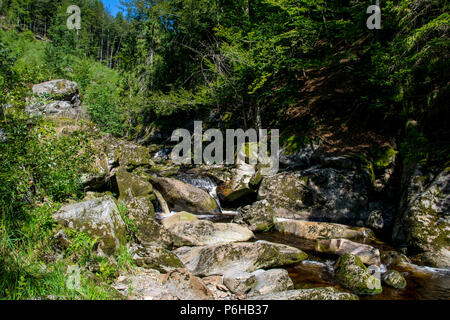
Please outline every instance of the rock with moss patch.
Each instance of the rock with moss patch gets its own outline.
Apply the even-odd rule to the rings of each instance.
[[[340,258],[336,263],[336,275],[339,282],[346,288],[359,295],[373,295],[380,294],[382,291],[381,280],[371,274],[358,256],[350,254],[346,254]]]
[[[172,252],[161,247],[153,246],[148,246],[144,247],[140,246],[135,246],[131,251],[132,257],[137,266],[142,267],[148,269],[154,269],[162,272],[166,272],[172,270],[176,268],[180,268],[184,267],[183,264],[176,255]]]
[[[173,236],[175,246],[179,247],[186,246],[197,246],[212,245],[233,242],[246,242],[254,237],[253,233],[246,227],[231,223],[214,223],[210,221],[202,220],[181,221],[177,223],[168,223],[163,220],[163,224]]]
[[[334,239],[330,240],[318,240],[315,248],[317,252],[335,254],[341,256],[348,253],[358,256],[364,264],[369,265],[380,265],[380,251],[377,249],[369,245],[355,242],[345,239]]]
[[[254,203],[253,204],[239,209],[238,215],[234,218],[233,222],[240,224],[244,224],[248,226],[251,231],[258,232],[263,232],[268,231],[274,226],[275,222],[275,212],[268,202],[266,200],[262,200]]]
[[[436,175],[428,173],[421,166],[416,166],[410,175],[412,169],[406,170],[402,180],[403,195],[401,199],[399,215],[395,223],[393,234],[393,238],[397,243],[407,245],[409,255],[415,256],[421,260],[423,264],[444,268],[450,268],[450,167]]]
[[[92,237],[98,238],[100,248],[106,255],[114,255],[119,248],[126,243],[126,228],[115,202],[113,198],[109,196],[104,197],[73,204],[62,207],[59,211],[53,214],[53,217],[62,225],[71,229],[87,233]]]
[[[293,282],[288,273],[285,269],[272,269],[267,271],[263,270],[257,270],[251,274],[255,276],[255,284],[249,294],[252,295],[264,295],[272,293],[286,291],[294,288]]]
[[[241,296],[245,294],[251,290],[256,283],[256,278],[254,274],[246,272],[232,270],[224,274],[223,281],[224,285],[233,293]]]
[[[393,288],[400,289],[404,289],[407,285],[407,283],[405,279],[402,274],[397,271],[393,270],[392,270],[383,274],[382,279],[385,284]]]
[[[270,268],[293,264],[306,259],[307,254],[300,250],[289,246],[263,241],[259,241],[252,243],[245,242],[243,243],[233,243],[210,246],[192,247],[183,247],[174,251],[184,264],[188,270],[199,276],[219,275],[232,270],[238,270],[248,272],[252,272],[258,269],[265,268]]]
[[[193,222],[198,221],[198,220],[197,216],[185,211],[181,212],[179,212],[169,216],[170,217],[165,218],[162,220],[162,224],[167,228],[171,228],[175,226],[177,224],[185,222]]]
[[[254,296],[249,298],[249,300],[258,300],[262,301],[267,300],[358,300],[357,296],[353,294],[339,291],[331,286],[326,288],[317,288],[307,289],[291,290],[263,295]]]
[[[218,209],[216,201],[205,191],[194,186],[183,182],[179,180],[170,178],[158,178],[154,177],[151,181],[155,188],[159,190],[173,211],[187,211],[196,214],[214,214]]]
[[[188,271],[184,269],[178,268],[167,273],[163,280],[165,286],[171,294],[177,297],[181,300],[214,300],[214,296],[206,286],[201,279],[192,274]]]
[[[314,167],[299,173],[281,173],[275,176],[265,177],[258,191],[258,200],[266,199],[274,209],[277,217],[284,218],[308,220],[316,220],[356,225],[360,221],[364,221],[367,214],[368,196],[366,182],[362,173],[358,171],[341,169]]]
[[[405,255],[401,253],[394,251],[383,251],[381,255],[381,260],[383,264],[387,267],[391,266],[393,267],[405,264],[410,264],[411,260]]]
[[[222,203],[229,205],[235,203],[245,197],[256,193],[252,187],[250,182],[257,172],[258,151],[258,147],[257,143],[244,143],[241,147],[236,156],[236,167],[231,172],[232,176],[231,180],[224,182],[218,186],[217,193]],[[242,159],[253,159],[247,162]]]
[[[281,233],[295,236],[304,239],[312,240],[344,238],[344,239],[361,240],[369,239],[373,237],[373,233],[370,229],[358,227],[350,227],[350,226],[332,223],[295,220],[278,219],[274,226],[276,230]]]
[[[120,196],[119,200],[120,199],[129,199],[135,197],[147,196],[153,194],[153,187],[150,182],[146,180],[139,176],[129,172],[125,168],[121,167],[114,171],[116,181]]]

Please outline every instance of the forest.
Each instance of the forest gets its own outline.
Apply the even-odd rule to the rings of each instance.
[[[367,9],[375,0],[120,0],[122,11],[113,17],[101,0],[2,0],[0,6],[0,299],[60,298],[65,299],[122,299],[116,281],[135,268],[155,269],[171,275],[154,261],[177,259],[176,266],[186,265],[182,245],[196,247],[200,241],[162,240],[173,226],[153,219],[159,212],[187,212],[197,215],[231,211],[239,212],[232,222],[245,225],[264,200],[275,210],[275,217],[374,229],[376,238],[403,253],[416,264],[450,269],[449,214],[450,173],[449,2],[445,0],[415,0],[381,1],[381,29],[369,29]],[[203,121],[203,129],[280,129],[282,178],[258,176],[258,166],[250,172],[229,166],[177,166],[165,157],[174,144],[170,138],[174,129],[194,130],[194,121]],[[85,230],[72,230],[55,218],[66,207],[92,198],[112,197],[126,233],[112,255],[101,245],[106,244]],[[59,79],[75,85],[69,103],[83,110],[83,116],[46,117],[45,111],[37,116],[29,110],[44,110],[52,103],[69,102],[66,98],[37,93],[35,86]],[[67,260],[81,267],[81,288],[73,291],[67,284]],[[71,4],[81,8],[81,29],[67,28]],[[276,222],[249,231],[285,234],[290,229]],[[212,205],[175,198],[183,194],[208,202],[213,197]],[[189,175],[215,182],[213,192]],[[353,290],[351,285],[344,285],[353,295],[366,296],[368,291]],[[169,258],[149,251],[157,243]],[[381,227],[374,222],[372,212],[381,211]],[[142,216],[144,211],[153,216],[151,227]],[[443,280],[449,300],[449,274]],[[215,273],[189,271],[204,278]],[[298,189],[292,190],[282,184],[289,180]],[[175,195],[169,190],[179,188],[186,190]],[[145,238],[158,233],[158,241]],[[295,290],[309,290],[295,283]],[[386,298],[397,297],[388,290]]]

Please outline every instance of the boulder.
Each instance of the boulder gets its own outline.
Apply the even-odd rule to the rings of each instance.
[[[176,268],[182,268],[183,264],[174,253],[165,249],[161,247],[153,246],[147,246],[145,247],[139,246],[132,249],[131,252],[132,258],[136,265],[143,268],[148,269],[153,269],[157,270],[161,272],[166,272]]]
[[[266,200],[262,200],[254,203],[251,205],[240,208],[238,213],[233,222],[240,224],[244,224],[248,226],[251,231],[256,232],[262,232],[270,230],[274,226],[275,222],[275,212]]]
[[[170,271],[164,275],[156,270],[137,269],[133,274],[121,275],[112,286],[124,295],[130,300],[213,300],[214,298],[210,291],[204,284],[201,279],[194,276],[184,269],[179,268]]]
[[[255,143],[247,143],[242,146],[237,155],[236,166],[235,168],[231,170],[231,180],[226,181],[219,185],[217,189],[217,193],[222,203],[227,204],[231,204],[251,194],[255,194],[255,190],[250,185],[251,180],[257,171],[258,149],[258,145]],[[238,159],[244,159],[249,158],[254,159],[255,163],[248,163]]]
[[[129,141],[117,139],[110,135],[106,135],[94,142],[97,148],[105,154],[109,165],[114,168],[120,166],[129,171],[132,171],[137,168],[144,167],[151,168],[154,164],[150,156],[150,152],[148,148]]]
[[[392,270],[383,274],[382,278],[383,282],[384,283],[389,286],[396,289],[404,289],[407,285],[407,283],[405,279],[402,274],[397,271],[393,270]]]
[[[163,284],[164,280],[164,276],[157,270],[148,270],[140,269],[133,274],[121,275],[118,278],[112,286],[114,288],[128,298],[128,300],[179,300],[179,298],[171,293],[167,287]]]
[[[165,227],[169,229],[174,227],[178,224],[186,222],[196,222],[200,220],[194,215],[190,213],[183,211],[184,212],[180,212],[170,215],[169,217],[165,218],[161,221],[164,226]]]
[[[274,293],[269,294],[250,297],[249,300],[257,300],[261,301],[268,300],[358,300],[358,297],[351,293],[341,292],[334,288],[330,287],[324,288],[316,288],[308,289],[292,290]]]
[[[179,180],[170,178],[159,178],[153,177],[151,181],[155,188],[159,190],[173,211],[187,211],[196,214],[214,214],[218,208],[216,201],[205,191],[194,186],[183,182]]]
[[[382,291],[381,280],[371,274],[358,256],[350,254],[346,254],[340,258],[336,263],[336,276],[340,284],[354,293],[360,295],[371,295],[380,294]]]
[[[254,237],[253,233],[248,228],[232,223],[214,223],[210,221],[202,220],[193,220],[191,221],[184,221],[177,223],[163,223],[172,234],[174,239],[174,245],[178,247],[187,246],[198,246],[213,245],[234,242],[246,242]]]
[[[25,110],[32,115],[39,116],[56,117],[60,117],[77,119],[86,116],[81,105],[79,88],[77,83],[67,80],[54,80],[43,83],[34,85],[32,89],[34,94],[39,97],[39,99],[33,98],[29,100]]]
[[[118,189],[120,195],[119,199],[131,199],[135,197],[144,197],[153,194],[153,188],[150,182],[146,180],[141,177],[127,171],[122,166],[115,171],[115,177]]]
[[[256,283],[256,279],[255,275],[250,273],[240,271],[232,270],[224,274],[223,281],[224,285],[233,293],[241,296],[249,292],[253,288]]]
[[[341,256],[348,253],[358,256],[364,264],[369,265],[380,265],[380,251],[372,246],[355,242],[345,239],[333,239],[331,240],[318,240],[315,248],[317,252],[335,254]]]
[[[40,96],[48,97],[56,100],[63,101],[67,101],[71,102],[75,99],[79,99],[79,88],[77,83],[72,81],[60,79],[58,80],[54,80],[34,85],[32,88],[33,94]]]
[[[238,270],[248,272],[252,272],[258,269],[265,268],[270,268],[293,264],[306,259],[307,254],[300,250],[289,246],[263,241],[258,241],[253,243],[248,242],[223,244],[211,246],[192,247],[183,247],[175,250],[175,253],[180,259],[188,270],[196,275],[202,276],[217,275],[222,275],[231,270]]]
[[[365,220],[367,213],[368,197],[367,193],[366,180],[362,172],[343,169],[315,167],[298,173],[282,173],[264,178],[258,192],[258,200],[266,199],[274,209],[277,217],[295,219],[344,223],[354,225]]]
[[[201,279],[195,276],[186,270],[178,268],[167,273],[163,280],[164,285],[165,285],[170,293],[176,297],[181,300],[214,300],[214,296],[206,286]]]
[[[304,239],[312,240],[325,239],[334,239],[339,238],[359,240],[369,239],[373,237],[373,233],[370,229],[357,227],[352,227],[344,225],[332,223],[292,220],[278,219],[275,224],[275,228],[278,232],[295,236]]]
[[[109,196],[104,197],[68,205],[63,207],[53,215],[54,219],[60,224],[66,227],[89,234],[92,237],[98,238],[99,243],[99,247],[106,255],[114,255],[121,245],[126,244],[126,228],[113,198]]]
[[[405,244],[408,248],[408,255],[415,256],[421,260],[423,264],[430,265],[434,267],[446,268],[450,267],[450,167],[436,175],[427,174],[422,167],[416,166],[410,175],[406,169],[402,182],[402,195],[399,215],[394,225],[393,238],[400,245]]]
[[[383,251],[381,255],[381,261],[386,267],[390,267],[390,266],[394,267],[405,264],[409,264],[412,262],[411,261],[408,257],[401,253],[394,251]]]
[[[258,270],[252,273],[255,277],[255,284],[250,293],[250,295],[264,295],[272,293],[286,291],[294,288],[294,285],[287,271],[283,269],[273,269],[265,271],[263,270]]]

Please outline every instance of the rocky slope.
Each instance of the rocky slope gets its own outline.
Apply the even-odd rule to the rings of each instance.
[[[296,154],[282,157],[286,166],[279,174],[263,177],[258,176],[258,168],[229,168],[218,166],[201,166],[181,169],[160,153],[157,146],[144,146],[107,135],[92,135],[91,144],[94,151],[94,160],[86,166],[81,174],[87,196],[84,202],[68,204],[53,215],[62,226],[86,232],[100,240],[96,253],[110,258],[111,263],[115,263],[116,252],[120,244],[126,244],[137,267],[133,272],[119,275],[113,286],[130,299],[332,299],[356,299],[360,296],[381,294],[382,282],[392,288],[403,288],[407,285],[401,273],[395,271],[396,265],[411,263],[407,258],[397,264],[392,262],[400,253],[377,248],[376,232],[394,229],[392,237],[416,262],[432,266],[450,268],[449,223],[450,176],[448,168],[432,176],[417,166],[411,171],[404,170],[398,210],[392,210],[392,203],[374,195],[390,193],[389,180],[395,167],[395,153],[388,152],[380,169],[374,172],[373,165],[361,157],[317,155],[314,150],[301,150]],[[39,105],[30,104],[29,113],[69,118],[59,130],[64,135],[76,130],[97,131],[91,124],[80,121],[81,107],[76,84],[61,80],[35,86],[33,91],[45,96],[53,96],[60,107],[56,108],[53,102]],[[330,260],[336,263],[329,267],[336,282],[336,288],[295,288],[288,272],[284,269],[307,260],[323,263]],[[268,241],[251,241],[260,232],[272,232],[313,244],[306,249]],[[223,213],[222,206],[243,203],[233,220]],[[126,230],[124,216],[119,213],[118,204],[127,206],[127,219],[133,220],[134,230]],[[218,184],[217,188],[202,188],[196,181],[206,178]],[[226,221],[217,223],[214,219]]]

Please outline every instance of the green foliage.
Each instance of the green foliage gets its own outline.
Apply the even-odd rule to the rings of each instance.
[[[118,202],[118,207],[119,213],[121,217],[125,224],[127,232],[127,240],[133,240],[135,235],[137,231],[137,227],[134,220],[130,217],[128,213],[128,209],[125,203],[121,201]]]
[[[75,261],[79,262],[82,265],[84,265],[91,260],[94,251],[99,239],[90,237],[88,234],[69,229],[67,229],[66,232],[68,236],[71,241],[71,245],[67,249],[65,252],[65,257],[71,257]]]

